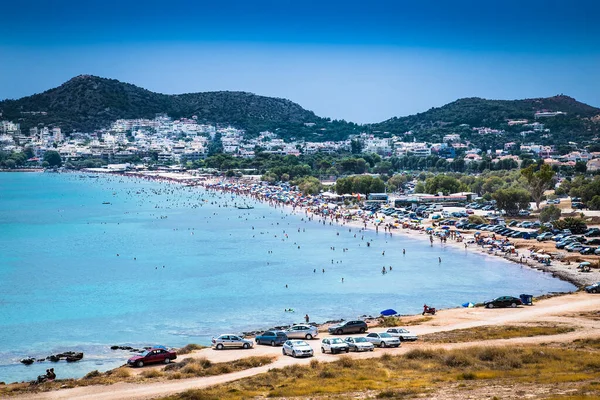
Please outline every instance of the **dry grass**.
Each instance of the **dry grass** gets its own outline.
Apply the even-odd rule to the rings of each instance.
[[[188,354],[194,351],[199,350],[206,348],[208,347],[206,346],[195,344],[189,344],[185,346],[176,350],[178,355],[183,355]]]
[[[362,398],[405,398],[422,397],[449,387],[458,387],[466,393],[477,386],[498,385],[523,387],[528,385],[541,386],[566,384],[573,385],[583,394],[590,396],[600,396],[600,385],[595,383],[600,372],[600,364],[597,360],[600,355],[599,350],[554,348],[541,346],[521,347],[476,347],[450,351],[415,349],[403,355],[389,356],[372,359],[352,359],[352,366],[348,368],[348,361],[344,359],[329,363],[312,362],[309,366],[292,366],[280,369],[273,369],[264,374],[201,390],[195,390],[165,398],[169,400],[188,400],[264,398],[347,398],[351,394],[354,399],[357,393],[363,393]]]
[[[10,395],[21,394],[27,392],[43,392],[65,388],[71,388],[80,386],[101,385],[108,385],[120,382],[138,383],[148,381],[154,381],[167,379],[172,380],[206,376],[213,376],[247,369],[269,364],[273,361],[273,357],[264,356],[260,357],[250,357],[226,363],[213,363],[205,358],[186,358],[176,363],[172,363],[162,368],[145,368],[140,375],[134,376],[129,367],[122,367],[102,373],[96,370],[89,373],[81,379],[63,379],[32,386],[28,383],[0,386],[0,398]]]
[[[419,325],[430,321],[434,318],[430,316],[422,317],[416,317],[408,316],[403,318],[395,316],[391,316],[387,317],[381,317],[377,318],[375,326],[385,328],[403,326],[410,326]]]
[[[403,322],[403,326],[413,326],[422,324],[430,321],[433,320],[434,317],[430,316],[424,316],[426,317],[422,317],[414,319],[410,319]]]
[[[506,339],[521,337],[527,337],[553,335],[561,334],[571,332],[575,330],[574,328],[562,325],[548,324],[538,324],[534,325],[520,325],[498,326],[485,326],[466,329],[455,330],[424,335],[420,338],[423,342],[434,343],[459,343],[485,340]]]

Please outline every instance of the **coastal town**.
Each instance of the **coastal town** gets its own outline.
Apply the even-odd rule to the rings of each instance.
[[[349,136],[346,140],[328,141],[285,140],[275,132],[263,131],[257,136],[248,136],[243,129],[197,123],[197,117],[173,119],[162,113],[151,119],[124,119],[113,122],[110,127],[92,132],[63,132],[60,126],[39,126],[23,131],[17,121],[0,120],[0,151],[12,154],[26,153],[28,157],[19,165],[8,163],[4,167],[41,167],[47,150],[58,152],[64,164],[88,160],[100,165],[129,163],[147,165],[180,165],[204,159],[212,153],[211,144],[218,140],[221,153],[238,158],[254,158],[256,153],[298,156],[320,153],[330,155],[355,153],[353,143],[360,147],[360,153],[380,155],[383,159],[411,156],[424,159],[433,155],[449,164],[459,158],[467,164],[487,160],[492,164],[507,163],[516,167],[520,165],[525,155],[556,167],[574,167],[583,163],[589,172],[597,171],[600,167],[600,151],[590,151],[573,143],[573,149],[563,154],[555,146],[539,144],[535,139],[547,137],[552,133],[546,128],[543,121],[566,114],[562,112],[539,111],[534,114],[532,119],[507,120],[507,125],[520,128],[521,143],[507,141],[501,149],[484,151],[458,133],[446,134],[439,143],[417,141],[410,130],[399,136],[393,136],[386,132],[364,133]],[[502,130],[461,124],[457,130],[466,131],[471,135],[501,137],[506,133]],[[305,123],[308,128],[314,123]]]

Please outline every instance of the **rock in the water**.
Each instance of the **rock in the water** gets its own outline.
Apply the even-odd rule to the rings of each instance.
[[[35,358],[31,357],[27,357],[22,359],[21,358],[20,362],[26,365],[30,365],[34,363],[35,362]]]

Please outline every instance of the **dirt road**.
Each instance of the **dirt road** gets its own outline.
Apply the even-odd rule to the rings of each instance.
[[[411,331],[419,335],[489,325],[500,325],[531,322],[535,323],[544,322],[564,323],[576,327],[575,331],[560,335],[519,338],[504,340],[486,341],[485,345],[530,344],[546,342],[569,342],[579,338],[600,337],[600,324],[596,321],[577,316],[581,312],[600,311],[600,296],[583,293],[576,294],[550,298],[538,302],[535,306],[504,309],[461,308],[440,311],[434,318],[420,325],[411,327]],[[83,400],[135,400],[157,398],[191,389],[203,388],[263,373],[272,368],[278,368],[294,364],[308,364],[311,359],[298,359],[282,356],[280,347],[258,346],[250,350],[226,350],[220,351],[205,349],[183,357],[205,357],[213,362],[225,362],[249,356],[270,355],[278,357],[272,364],[233,373],[216,376],[150,383],[121,383],[108,386],[89,386],[44,393],[28,394],[14,398],[24,400],[74,399]],[[404,344],[400,349],[377,349],[373,352],[363,353],[350,353],[348,357],[359,358],[378,357],[385,353],[401,354],[415,347],[433,347],[449,349],[476,345],[484,342],[473,341],[468,343],[434,345],[417,343]],[[338,355],[321,354],[318,339],[310,343],[315,350],[315,359],[325,362],[337,360]],[[374,327],[373,331],[383,330]]]

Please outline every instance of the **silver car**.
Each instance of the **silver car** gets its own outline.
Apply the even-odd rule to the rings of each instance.
[[[309,344],[303,340],[287,340],[283,345],[282,351],[283,355],[290,355],[293,357],[312,357],[314,353],[313,350]]]
[[[289,339],[302,339],[311,340],[317,337],[319,332],[317,327],[311,325],[305,324],[298,324],[300,325],[295,325],[284,331]]]
[[[347,337],[344,341],[348,344],[351,351],[359,352],[366,351],[373,351],[374,347],[373,343],[369,342],[365,337]]]
[[[336,354],[342,352],[349,353],[349,344],[339,338],[323,338],[321,345],[321,349],[322,353],[328,352],[332,354]]]
[[[219,350],[226,348],[238,348],[249,349],[253,347],[253,342],[249,340],[243,338],[237,335],[231,334],[223,334],[216,338],[212,337],[212,348]]]
[[[413,334],[409,331],[403,328],[389,328],[386,332],[390,334],[392,336],[397,337],[402,341],[414,341],[418,340],[418,339],[417,335]]]
[[[400,347],[401,343],[399,338],[391,336],[390,334],[385,332],[381,333],[377,333],[371,332],[366,337],[367,340],[377,346],[382,347]]]

